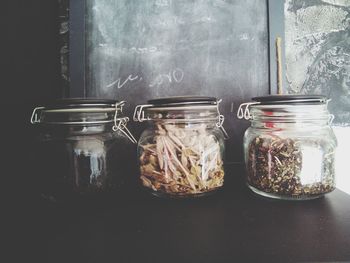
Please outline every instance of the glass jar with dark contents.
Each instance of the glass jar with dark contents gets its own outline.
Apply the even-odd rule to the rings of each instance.
[[[251,121],[251,126],[246,131],[244,137],[244,152],[246,168],[247,183],[250,189],[256,193],[268,197],[280,199],[302,200],[318,198],[335,189],[335,151],[337,144],[336,138],[330,125],[333,118],[327,108],[327,100],[326,96],[279,95],[253,98],[253,102],[242,104],[238,111],[238,118],[244,118]]]
[[[42,195],[50,200],[61,201],[76,199],[83,196],[95,196],[104,193],[112,192],[122,184],[121,174],[125,172],[118,161],[118,151],[121,152],[120,144],[125,143],[128,139],[135,143],[136,141],[126,126],[129,118],[121,116],[124,103],[113,100],[93,99],[62,99],[44,107],[35,108],[30,122],[37,127],[39,136],[38,153],[37,171],[39,176],[38,183]]]
[[[135,108],[134,120],[139,122],[148,121],[148,127],[142,134],[138,144],[138,155],[140,167],[140,180],[143,186],[156,196],[179,197],[189,197],[200,196],[215,192],[223,186],[224,178],[224,135],[222,126],[223,117],[219,112],[219,103],[216,98],[206,97],[171,97],[166,98],[150,100],[147,105],[141,105]]]

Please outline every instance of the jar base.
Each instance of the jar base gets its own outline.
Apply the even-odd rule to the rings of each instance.
[[[153,195],[154,196],[167,199],[192,199],[199,198],[203,197],[210,196],[222,190],[220,189],[222,188],[216,188],[216,189],[206,192],[194,194],[182,194],[166,193],[158,191],[154,191],[149,189],[145,189],[145,191]]]
[[[247,185],[252,192],[260,196],[262,196],[268,198],[280,200],[298,201],[311,200],[318,199],[324,197],[325,194],[324,193],[316,195],[307,195],[289,196],[284,196],[276,194],[271,193],[267,193],[256,188],[248,184]]]

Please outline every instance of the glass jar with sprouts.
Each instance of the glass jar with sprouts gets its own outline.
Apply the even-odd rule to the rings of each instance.
[[[156,196],[189,197],[205,195],[214,192],[222,187],[224,182],[224,142],[225,132],[222,126],[224,117],[219,113],[219,102],[216,98],[208,97],[171,97],[166,98],[150,100],[147,105],[140,105],[135,108],[134,120],[139,122],[148,121],[148,127],[142,134],[138,144],[138,155],[140,167],[140,180],[143,186]]]

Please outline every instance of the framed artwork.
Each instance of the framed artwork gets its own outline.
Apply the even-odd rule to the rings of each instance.
[[[335,115],[334,124],[339,125],[350,125],[350,0],[269,0],[270,57],[271,81],[272,91],[277,92],[277,77],[276,48],[275,41],[279,35],[282,39],[282,70],[283,74],[282,89],[283,94],[324,94],[330,98],[329,107],[331,113]]]

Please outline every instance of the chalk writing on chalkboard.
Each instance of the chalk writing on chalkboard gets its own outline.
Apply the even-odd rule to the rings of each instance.
[[[119,78],[115,81],[114,81],[106,86],[108,87],[106,88],[110,88],[117,87],[119,89],[126,85],[127,84],[134,81],[140,79],[138,80],[142,80],[143,79],[138,77],[140,76],[133,76],[131,73],[125,80],[121,80],[121,78]]]
[[[170,83],[174,82],[179,83],[183,80],[184,76],[184,73],[182,69],[178,68],[175,69],[165,74],[159,74],[154,80],[150,82],[149,87],[152,87],[158,85],[162,85],[164,81],[168,81]]]
[[[86,0],[86,29],[85,44],[86,64],[84,84],[87,96],[113,98],[129,102],[124,113],[131,116],[135,105],[145,103],[152,98],[182,95],[195,95],[214,96],[223,100],[221,104],[222,113],[226,116],[225,125],[232,139],[226,143],[240,145],[242,134],[246,127],[246,123],[237,122],[230,111],[232,102],[236,108],[242,101],[246,101],[255,96],[269,93],[267,10],[266,1],[256,0],[239,1],[233,0],[125,0]],[[241,149],[235,147],[226,147],[232,151],[227,153],[228,161],[242,161]]]

